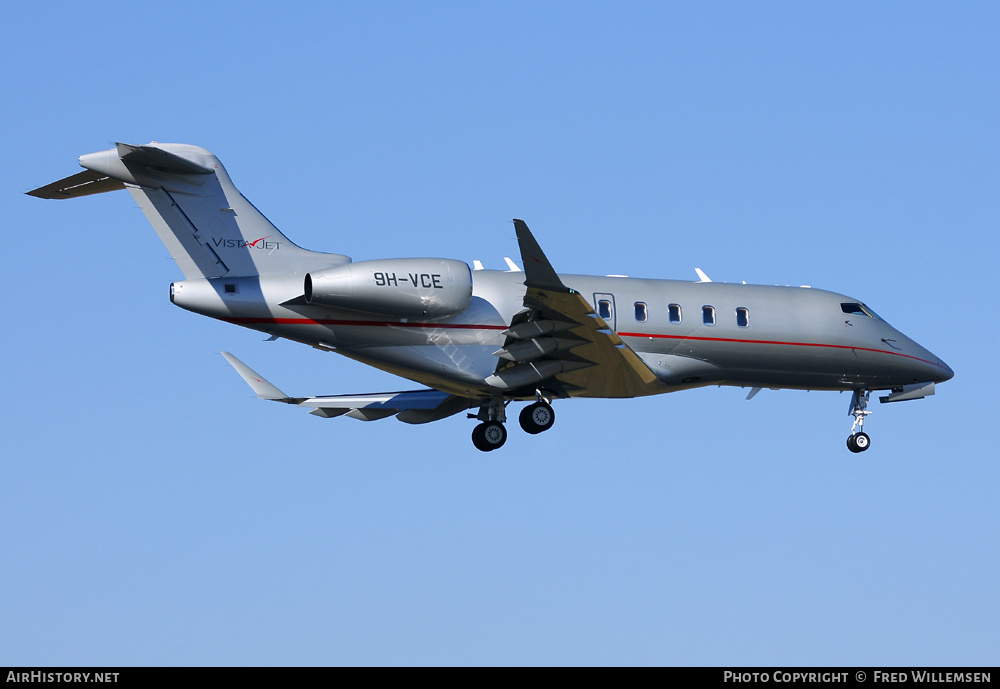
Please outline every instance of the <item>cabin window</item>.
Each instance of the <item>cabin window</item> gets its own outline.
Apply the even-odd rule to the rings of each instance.
[[[608,321],[611,317],[611,301],[604,299],[598,300],[598,313],[601,318]]]
[[[647,322],[647,307],[646,303],[642,302],[635,302],[634,306],[635,314],[635,320],[638,322]]]
[[[681,323],[682,317],[681,305],[674,303],[668,305],[669,322],[673,324],[677,324]]]
[[[714,326],[716,321],[715,316],[715,309],[713,306],[705,305],[703,308],[703,322],[705,325]]]
[[[224,283],[224,290],[226,294],[238,294],[238,285],[234,283]]]
[[[736,308],[736,315],[737,325],[740,327],[749,327],[749,313],[747,308],[743,307]]]

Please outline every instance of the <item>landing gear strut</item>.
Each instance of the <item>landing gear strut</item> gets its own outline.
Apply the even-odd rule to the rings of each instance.
[[[847,440],[847,446],[852,453],[859,453],[868,449],[870,445],[870,438],[867,434],[863,432],[863,427],[866,417],[872,413],[867,408],[870,392],[863,390],[855,390],[852,396],[851,404],[849,414],[854,417],[851,434]]]

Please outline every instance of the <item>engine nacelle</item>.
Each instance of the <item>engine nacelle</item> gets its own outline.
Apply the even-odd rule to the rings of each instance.
[[[304,280],[304,290],[307,303],[404,318],[441,318],[459,314],[470,306],[472,294],[472,275],[468,265],[458,260],[430,258],[384,259],[350,263],[307,274]]]

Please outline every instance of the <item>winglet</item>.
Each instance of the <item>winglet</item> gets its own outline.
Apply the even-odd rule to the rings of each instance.
[[[233,355],[223,350],[222,354],[238,373],[250,386],[260,399],[280,401],[291,399],[288,396],[258,374]]]
[[[519,219],[513,220],[520,248],[524,269],[526,286],[557,291],[568,292],[568,288],[563,284],[524,221]]]

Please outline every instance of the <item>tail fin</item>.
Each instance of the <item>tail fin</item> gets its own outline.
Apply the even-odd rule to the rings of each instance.
[[[187,278],[258,275],[271,273],[306,272],[350,262],[347,256],[309,251],[295,245],[284,235],[237,190],[218,158],[204,148],[183,144],[161,144],[154,142],[140,146],[118,143],[115,149],[80,156],[80,165],[88,170],[27,193],[43,198],[70,198],[124,188],[128,189]]]

